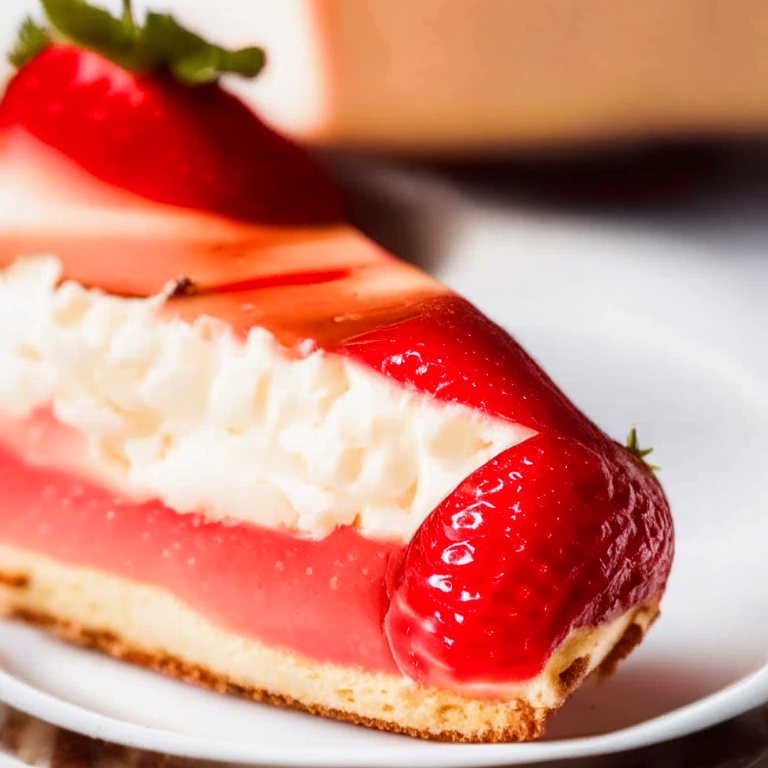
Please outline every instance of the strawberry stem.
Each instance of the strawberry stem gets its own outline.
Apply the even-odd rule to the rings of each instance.
[[[122,19],[123,23],[126,27],[130,29],[134,29],[135,27],[134,19],[132,9],[132,5],[131,0],[123,0],[123,10]]]
[[[654,448],[641,449],[638,440],[636,427],[633,427],[627,437],[626,448],[631,454],[637,458],[649,469],[654,472],[659,470],[660,467],[649,464],[645,459],[646,456],[653,452]]]
[[[47,29],[27,19],[19,34],[19,41],[9,57],[14,66],[21,67],[53,43],[66,42],[97,53],[130,71],[143,74],[158,71],[168,72],[179,81],[190,86],[217,81],[221,75],[230,73],[249,78],[255,77],[265,65],[265,53],[261,48],[252,47],[231,51],[210,43],[182,26],[170,15],[148,12],[142,25],[137,24],[133,15],[131,0],[122,0],[122,17],[116,18],[102,8],[91,5],[85,0],[40,0],[50,25]]]
[[[30,17],[26,17],[19,30],[16,42],[6,58],[13,67],[20,68],[24,66],[52,44],[49,32],[38,24]]]

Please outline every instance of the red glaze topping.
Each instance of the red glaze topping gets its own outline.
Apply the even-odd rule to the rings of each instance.
[[[650,470],[620,446],[605,439],[586,444],[564,436],[541,434],[511,448],[473,474],[430,515],[407,547],[403,560],[391,575],[391,604],[386,620],[386,633],[400,668],[418,681],[445,687],[458,683],[521,680],[535,676],[572,627],[595,626],[664,591],[673,556],[672,523],[664,493]]]
[[[466,300],[456,295],[449,294],[425,301],[411,317],[402,321],[347,340],[342,345],[343,352],[412,389],[427,393],[443,401],[464,404],[500,418],[519,423],[536,430],[554,430],[574,436],[595,437],[599,432],[564,395],[544,372],[508,333],[491,321]]]
[[[56,45],[44,51],[19,71],[9,84],[0,107],[0,130],[18,126],[64,154],[102,181],[155,201],[222,214],[237,219],[274,225],[320,225],[343,220],[338,192],[300,148],[279,136],[260,121],[242,102],[215,84],[188,87],[164,75],[135,76],[98,54],[65,45]]]

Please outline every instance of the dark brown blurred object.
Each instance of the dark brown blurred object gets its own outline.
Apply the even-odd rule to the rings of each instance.
[[[764,0],[645,0],[641,2],[617,2],[613,0],[311,0],[327,75],[327,106],[315,141],[435,155],[493,153],[503,150],[631,140],[670,135],[755,134],[768,132],[768,6]]]

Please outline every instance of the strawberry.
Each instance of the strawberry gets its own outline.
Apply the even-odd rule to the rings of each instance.
[[[23,130],[70,158],[100,180],[155,201],[213,212],[251,222],[281,225],[322,225],[342,220],[340,201],[334,188],[303,150],[274,133],[241,102],[218,86],[218,77],[226,72],[254,77],[264,64],[264,53],[256,48],[230,52],[210,44],[179,26],[170,16],[149,13],[143,26],[135,24],[127,2],[123,19],[118,20],[80,0],[42,0],[53,29],[49,32],[27,19],[11,59],[20,69],[9,83],[0,108],[0,132]]]
[[[391,605],[384,624],[396,662],[405,673],[423,683],[448,686],[469,682],[500,682],[528,679],[539,672],[550,655],[573,627],[595,626],[664,591],[673,555],[672,522],[664,494],[649,468],[627,450],[605,438],[586,442],[553,433],[537,435],[505,452],[467,478],[424,522],[390,576]]]
[[[588,437],[599,433],[512,337],[464,299],[456,295],[450,294],[424,302],[413,316],[395,325],[390,325],[344,341],[343,352],[411,389],[428,393],[443,401],[465,404],[538,431],[552,429],[570,435]]]

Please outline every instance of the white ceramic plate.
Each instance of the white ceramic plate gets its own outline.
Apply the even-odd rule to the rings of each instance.
[[[380,197],[376,210],[407,212],[420,253],[440,253],[432,269],[514,332],[584,410],[619,440],[636,424],[643,445],[652,445],[673,507],[678,539],[676,561],[661,619],[643,645],[608,683],[584,686],[553,720],[546,741],[519,745],[447,745],[422,742],[212,694],[59,642],[28,628],[0,622],[0,697],[15,707],[66,728],[112,741],[173,754],[235,762],[290,766],[482,766],[515,764],[619,751],[679,736],[709,726],[768,700],[768,513],[768,485],[763,481],[768,463],[768,310],[764,305],[768,263],[761,253],[768,231],[743,226],[738,237],[713,231],[711,214],[706,225],[647,221],[610,222],[584,216],[568,218],[473,202],[430,184],[414,184],[400,174],[363,175],[375,182],[357,198]]]

